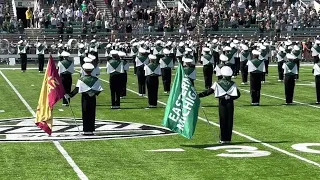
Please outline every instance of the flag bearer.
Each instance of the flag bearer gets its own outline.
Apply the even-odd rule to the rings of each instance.
[[[84,60],[85,56],[86,58],[85,45],[82,43],[81,42],[78,46],[79,50],[78,48],[78,55],[80,59],[80,64],[81,66],[85,63]]]
[[[18,43],[18,47],[17,45],[18,51],[19,56],[20,54],[21,68],[21,72],[25,72],[27,67],[27,50],[29,47],[29,45],[27,44],[25,45],[23,41],[24,40],[20,40]]]
[[[91,72],[93,71],[94,67],[91,63],[84,63],[82,67],[83,70],[85,71],[86,75],[82,77],[78,80],[75,88],[70,94],[66,95],[65,99],[66,98],[74,97],[77,93],[81,93],[82,95],[81,101],[82,107],[82,113],[83,127],[84,135],[94,135],[93,133],[95,130],[96,105],[96,96],[98,96],[103,89],[101,86],[101,82],[100,81],[97,77],[93,76],[91,76]]]
[[[293,103],[293,99],[295,84],[295,79],[298,72],[296,63],[294,61],[296,58],[296,56],[290,53],[291,54],[287,54],[287,56],[288,62],[287,62],[283,64],[284,74],[285,95],[286,97],[286,104],[289,105]]]
[[[193,86],[194,86],[194,81],[196,78],[196,70],[194,65],[193,64],[194,60],[193,59],[185,58],[183,59],[185,60],[183,60],[185,64],[184,69],[185,74],[188,76]]]
[[[150,61],[150,63],[144,67],[146,79],[147,88],[148,92],[148,101],[149,105],[148,108],[156,108],[157,106],[158,95],[159,81],[159,76],[161,76],[161,71],[160,66],[157,62],[157,56],[153,55],[149,55],[148,57]]]
[[[39,42],[39,39],[36,45],[36,54],[38,55],[39,71],[41,73],[43,73],[44,63],[44,59],[45,49],[47,48],[46,45],[47,44],[43,44]]]
[[[224,65],[225,67],[226,62],[228,61],[228,57],[226,55],[222,54],[219,56],[220,62],[220,64],[217,64],[214,70],[215,70],[216,75],[218,79],[218,80],[222,79],[221,69]]]
[[[314,63],[313,70],[313,74],[315,77],[316,94],[317,99],[316,104],[320,104],[320,62],[319,62],[315,64]]]
[[[139,48],[139,54],[135,59],[137,71],[136,73],[137,73],[138,84],[139,96],[145,96],[146,92],[146,80],[144,66],[148,64],[149,63],[148,54],[147,56],[147,51],[143,48]]]
[[[107,73],[110,74],[109,85],[110,85],[111,97],[112,104],[111,109],[120,109],[120,94],[122,89],[121,75],[124,71],[122,62],[121,61],[118,54],[118,51],[114,50],[111,51],[112,58],[107,63]]]
[[[278,80],[279,82],[283,81],[284,76],[283,71],[283,63],[287,60],[286,55],[285,47],[284,49],[281,45],[278,49],[277,55],[276,55],[278,63]]]
[[[203,50],[203,54],[200,59],[203,65],[203,73],[205,84],[205,88],[208,89],[212,86],[212,80],[213,70],[213,66],[214,62],[213,57],[210,53],[210,48],[204,47]]]
[[[220,133],[220,143],[223,144],[229,144],[231,140],[232,134],[233,125],[234,117],[234,100],[238,99],[240,96],[240,92],[238,89],[236,84],[230,79],[233,74],[232,70],[229,66],[225,66],[221,68],[221,73],[223,77],[222,79],[215,82],[211,88],[199,94],[199,98],[204,97],[214,93],[215,97],[219,99],[219,111]]]
[[[239,53],[240,61],[240,68],[242,79],[242,83],[240,84],[244,85],[247,84],[248,78],[248,68],[247,64],[248,60],[251,60],[251,56],[249,50],[248,51],[248,46],[244,45],[242,45],[241,48],[241,52]]]
[[[248,61],[247,66],[248,64],[248,71],[250,74],[250,92],[252,101],[251,105],[254,106],[259,106],[260,100],[261,82],[262,77],[264,72],[265,72],[265,66],[264,61],[263,59],[259,60],[260,51],[254,50],[252,51],[253,57],[253,59]]]
[[[169,49],[164,49],[163,51],[164,55],[165,56],[160,59],[160,65],[162,78],[164,90],[165,94],[166,93],[170,92],[170,88],[172,75],[173,62],[173,58],[170,56],[170,52],[171,53]]]
[[[123,73],[121,73],[121,79],[120,81],[122,82],[122,86],[120,96],[120,98],[125,98],[127,94],[127,88],[126,90],[127,86],[127,72],[129,69],[129,64],[125,58],[126,57],[126,53],[122,51],[121,50],[118,54],[123,65]]]
[[[72,80],[72,75],[74,72],[74,64],[72,60],[70,58],[69,60],[70,53],[64,51],[60,54],[63,58],[63,60],[58,62],[58,72],[61,78],[63,86],[65,90],[65,93],[68,94],[71,92]],[[63,106],[68,106],[70,101],[70,99],[63,98]]]

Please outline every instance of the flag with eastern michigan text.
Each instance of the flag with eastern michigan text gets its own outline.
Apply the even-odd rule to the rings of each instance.
[[[196,127],[198,116],[198,112],[200,104],[200,100],[189,78],[185,74],[182,65],[180,64],[177,70],[171,92],[166,106],[165,113],[163,121],[163,125],[173,131],[176,132],[189,139],[191,139],[194,133]]]
[[[59,75],[53,60],[52,56],[50,56],[47,67],[44,77],[40,94],[36,115],[35,124],[44,131],[51,136],[53,124],[53,117],[52,112],[54,104],[60,100],[64,96],[65,92]]]

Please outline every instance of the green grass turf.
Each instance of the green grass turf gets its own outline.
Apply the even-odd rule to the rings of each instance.
[[[264,151],[268,151],[272,154],[264,157],[246,158],[235,158],[219,157],[215,155],[226,152],[225,150],[211,151],[202,149],[206,147],[216,146],[219,129],[215,127],[209,127],[207,123],[199,120],[193,140],[188,140],[178,135],[132,139],[78,142],[61,142],[63,146],[83,172],[91,179],[319,179],[320,175],[319,167],[307,163],[274,150],[234,134],[233,140],[237,145],[252,146]],[[299,143],[317,143],[320,139],[318,127],[320,123],[317,113],[318,109],[305,105],[283,106],[284,100],[263,96],[261,96],[261,107],[250,107],[250,94],[243,90],[249,90],[249,86],[240,86],[240,76],[236,80],[243,95],[235,102],[235,130],[285,150],[314,161],[320,164],[320,157],[316,154],[304,153],[292,149],[291,145]],[[106,119],[144,123],[161,126],[165,106],[159,104],[159,108],[146,110],[147,99],[136,95],[128,91],[128,97],[121,101],[122,110],[110,110],[110,100],[109,85],[103,81],[104,92],[98,97],[97,119]],[[21,153],[14,147],[21,146],[28,154],[28,162],[31,167],[43,163],[32,156],[38,148],[54,151],[57,158],[64,167],[54,167],[54,171],[62,171],[55,177],[74,178],[76,175],[52,144],[44,143],[23,143],[21,144],[2,144],[0,149],[5,148],[12,149],[12,153],[1,153],[1,159],[8,159],[28,169],[29,165],[23,166],[24,159],[19,159]],[[43,76],[34,69],[21,74],[19,70],[2,70],[30,105],[31,107],[36,108]],[[4,113],[0,113],[0,119],[24,116],[32,116],[27,110],[4,80],[0,77],[0,87],[5,89],[6,95],[0,94],[0,98],[8,103],[2,104],[3,109],[9,109]],[[262,88],[262,93],[284,99],[284,90],[283,83],[277,82],[275,67],[271,67],[267,82]],[[305,103],[315,103],[315,90],[313,86],[297,85],[294,100]],[[217,100],[212,96],[201,99],[203,108],[210,121],[218,122]],[[39,177],[33,177],[22,172],[16,172],[1,162],[0,168],[8,171],[2,176],[6,178],[15,177],[25,179],[43,179]],[[306,84],[314,81],[311,72],[311,67],[303,67],[298,84]],[[62,107],[60,101],[55,107],[54,116],[65,117],[73,116],[68,107]],[[80,94],[72,99],[72,106],[77,117],[81,117]],[[128,80],[128,89],[137,91],[137,81],[130,68]],[[186,152],[147,152],[148,149],[181,148]],[[166,102],[169,95],[164,94],[160,82],[159,101]],[[204,82],[197,81],[195,86],[199,93],[204,89]],[[108,81],[109,76],[102,71],[100,78]],[[197,79],[202,80],[202,69],[198,68]],[[42,171],[41,175],[50,177],[51,171]],[[17,114],[13,107],[18,107],[23,114]],[[201,108],[198,116],[204,117]],[[78,76],[73,75],[75,83]],[[63,113],[57,110],[64,109]]]

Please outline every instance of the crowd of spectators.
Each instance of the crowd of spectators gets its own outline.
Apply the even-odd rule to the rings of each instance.
[[[315,9],[311,6],[306,8],[299,5],[299,3],[293,3],[289,5],[284,3],[277,8],[265,6],[261,8],[260,0],[243,0],[237,1],[215,0],[207,0],[206,3],[202,0],[193,1],[185,0],[186,4],[190,6],[189,11],[177,8],[169,9],[161,9],[157,8],[153,0],[105,0],[106,8],[100,10],[93,0],[70,0],[61,2],[60,0],[39,0],[33,11],[27,10],[26,14],[27,24],[27,28],[34,28],[57,29],[58,33],[65,31],[75,22],[81,25],[81,32],[85,34],[90,33],[95,33],[100,31],[118,33],[134,33],[142,34],[146,31],[153,32],[174,32],[185,33],[188,31],[193,31],[197,26],[210,31],[218,31],[222,28],[231,28],[235,29],[250,28],[254,28],[261,33],[268,32],[294,31],[308,27],[318,27],[319,23],[319,16]],[[23,32],[23,25],[22,21],[11,17],[7,8],[1,28],[4,31],[11,32],[15,31]],[[44,10],[44,4],[51,6],[47,14]],[[106,13],[107,8],[111,8],[111,14]]]

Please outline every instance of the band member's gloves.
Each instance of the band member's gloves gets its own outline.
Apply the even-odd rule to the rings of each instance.
[[[64,97],[64,98],[69,99],[70,97],[70,95],[69,94],[65,94]]]
[[[230,98],[230,96],[229,95],[225,95],[225,100],[231,99]]]

